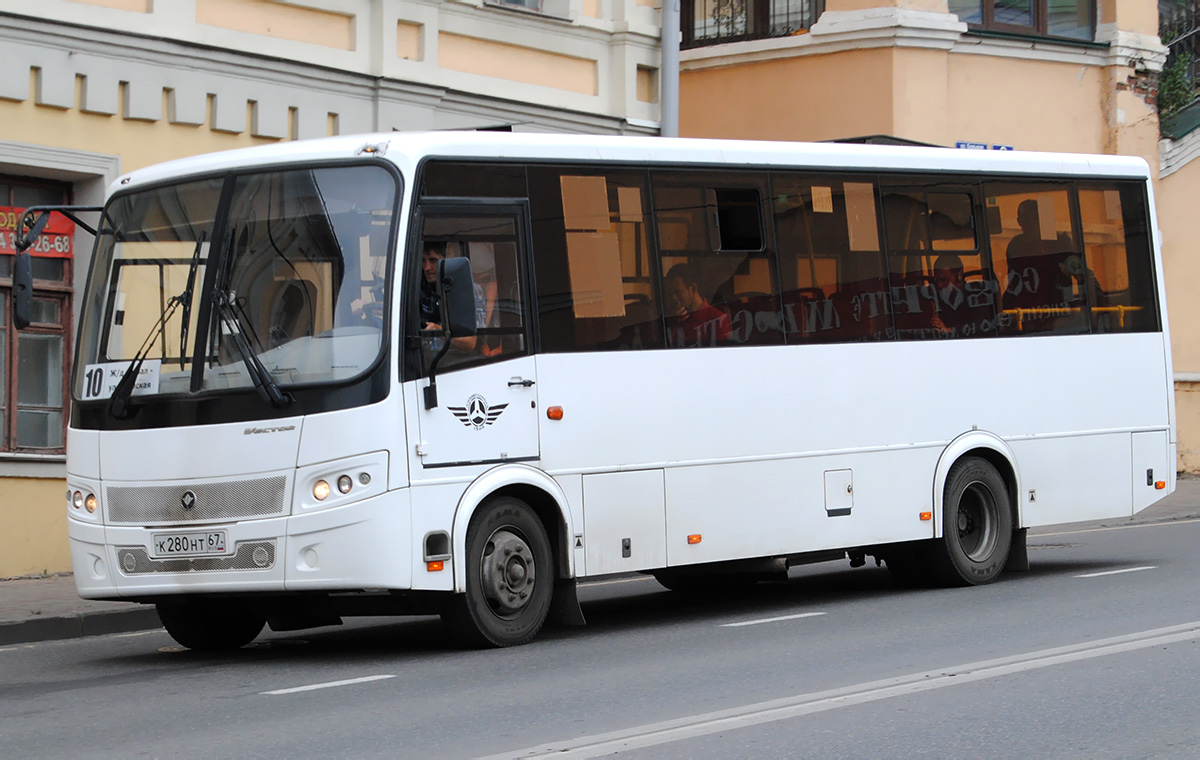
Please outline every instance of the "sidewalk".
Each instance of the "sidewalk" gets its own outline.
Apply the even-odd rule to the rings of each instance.
[[[156,628],[160,625],[154,606],[120,602],[106,602],[82,600],[77,596],[73,577],[68,574],[44,578],[0,580],[0,646],[20,643],[145,630]],[[1200,477],[1179,478],[1176,491],[1169,497],[1129,519],[1107,520],[1087,524],[1097,527],[1118,525],[1155,523],[1200,518]],[[1054,525],[1032,530],[1029,537],[1035,538],[1038,533],[1054,532]]]

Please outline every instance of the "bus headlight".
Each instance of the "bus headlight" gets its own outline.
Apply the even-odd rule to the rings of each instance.
[[[89,493],[84,500],[84,505],[88,513],[95,513],[98,506],[98,499],[93,493]]]
[[[72,502],[75,509],[79,509],[83,507],[84,503],[84,498],[82,493],[78,490],[73,493],[73,500]]]
[[[341,475],[337,481],[338,490],[343,494],[347,494],[351,491],[353,484],[352,479],[347,475]]]
[[[328,498],[331,492],[331,489],[328,482],[324,480],[318,480],[313,487],[313,495],[316,500],[323,501]]]

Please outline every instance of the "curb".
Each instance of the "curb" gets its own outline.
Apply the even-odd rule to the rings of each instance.
[[[92,636],[148,630],[161,627],[161,623],[153,605],[143,608],[81,613],[67,616],[38,618],[9,623],[0,623],[0,645],[23,644],[43,641],[71,639]]]

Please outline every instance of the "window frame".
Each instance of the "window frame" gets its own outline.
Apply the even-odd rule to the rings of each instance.
[[[73,280],[75,262],[74,251],[70,257],[53,257],[63,261],[62,280],[34,279],[32,298],[50,300],[58,304],[58,319],[56,323],[35,323],[20,332],[14,328],[8,315],[13,294],[12,267],[8,268],[8,276],[0,275],[0,301],[6,312],[0,322],[5,347],[4,382],[2,419],[3,439],[0,443],[0,454],[11,455],[33,454],[40,455],[65,455],[66,435],[70,417],[70,386],[73,355]],[[61,376],[62,399],[59,407],[62,417],[62,445],[55,447],[20,446],[18,442],[18,392],[19,365],[18,342],[21,334],[62,335],[62,353],[58,366]],[[17,187],[55,190],[61,193],[59,204],[70,205],[72,201],[72,190],[69,184],[36,178],[0,175],[0,183],[8,185],[8,194],[0,199],[0,205],[14,206],[13,192]]]
[[[982,20],[978,22],[966,22],[972,31],[978,31],[1027,36],[1043,37],[1055,40],[1087,44],[1095,44],[1097,15],[1095,3],[1088,0],[1075,0],[1078,6],[1088,7],[1089,15],[1088,35],[1086,39],[1052,34],[1049,30],[1049,0],[1030,0],[1033,6],[1033,23],[1029,26],[999,22],[995,21],[995,0],[979,0]]]

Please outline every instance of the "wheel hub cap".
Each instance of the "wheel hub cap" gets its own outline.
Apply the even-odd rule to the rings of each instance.
[[[506,529],[499,529],[491,536],[485,547],[481,570],[482,586],[489,605],[501,617],[513,617],[529,604],[536,580],[536,569],[531,549],[524,538]]]

